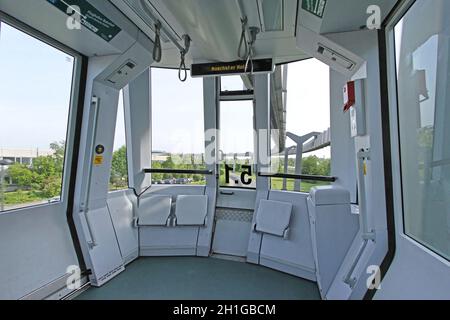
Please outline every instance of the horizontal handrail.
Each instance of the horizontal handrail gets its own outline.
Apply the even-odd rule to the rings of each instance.
[[[212,170],[208,170],[180,169],[171,169],[157,168],[159,169],[154,168],[151,168],[147,169],[143,169],[144,173],[156,173],[154,174],[160,173],[165,174],[163,173],[172,174],[193,174],[208,175],[212,175],[213,171]]]
[[[268,173],[260,172],[259,171],[258,176],[262,177],[279,178],[287,179],[302,180],[316,181],[329,182],[335,182],[337,179],[337,177],[326,176],[310,175],[287,174],[283,173]]]
[[[221,91],[220,94],[221,97],[234,96],[241,96],[239,95],[246,96],[253,96],[254,94],[254,90],[230,90],[232,91],[226,90],[228,91]]]

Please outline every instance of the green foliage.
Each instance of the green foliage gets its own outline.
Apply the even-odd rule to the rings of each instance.
[[[37,179],[37,174],[30,169],[30,168],[25,165],[18,164],[14,164],[10,166],[9,165],[8,174],[12,180],[13,183],[18,185],[20,187],[26,188],[31,186],[36,183]]]
[[[432,126],[427,126],[429,127],[424,127],[418,130],[418,143],[420,147],[424,148],[431,149],[433,145],[434,133],[434,127]]]
[[[122,146],[121,148],[113,152],[111,171],[110,180],[110,189],[113,190],[124,189],[128,187],[128,179],[127,156],[127,151],[126,146]]]
[[[331,173],[331,163],[330,159],[323,159],[319,158],[316,156],[310,156],[302,159],[302,173],[308,175],[312,175],[329,176]]]
[[[36,197],[45,198],[52,198],[60,195],[64,163],[65,141],[51,143],[50,147],[54,153],[48,156],[40,156],[34,159],[31,166],[16,164],[11,165],[8,170],[8,174],[12,180],[13,183],[18,185],[23,190],[31,190]],[[20,198],[20,193],[18,197]]]
[[[42,200],[43,198],[40,194],[36,194],[38,193],[31,191],[27,191],[19,190],[15,192],[6,193],[5,196],[5,204],[8,205],[14,205],[35,202]]]
[[[323,186],[331,184],[326,182],[308,181],[302,180],[301,185],[301,192],[309,193],[311,189],[312,188],[318,186]],[[283,179],[279,178],[271,178],[271,188],[274,190],[282,190],[283,184]],[[289,191],[294,191],[295,183],[295,181],[291,179],[288,179],[286,185],[286,190]]]

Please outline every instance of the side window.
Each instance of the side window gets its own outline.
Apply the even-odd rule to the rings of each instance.
[[[53,202],[60,202],[64,189],[64,168],[70,104],[75,61],[74,57],[3,22],[0,22],[0,152],[0,211],[4,211]]]
[[[121,89],[119,96],[119,101],[116,124],[112,162],[110,178],[109,190],[112,191],[120,190],[128,188],[128,177],[127,154],[126,141],[125,120],[124,113],[123,92]]]
[[[205,162],[203,86],[203,80],[188,78],[186,82],[179,82],[178,77],[178,70],[155,68],[151,68],[152,86],[152,169],[162,169],[201,170],[206,168]],[[204,175],[194,174],[177,174],[166,172],[168,173],[152,173],[152,184],[189,184],[204,185],[206,181]]]
[[[321,135],[329,137],[330,122],[329,67],[314,58],[278,67],[271,79],[271,91],[275,99],[271,99],[271,171],[275,173],[320,176],[331,176],[331,158],[330,141],[326,139],[320,139]],[[278,178],[271,178],[271,189],[278,190],[309,192],[312,187],[330,183],[324,182]],[[322,141],[321,145],[315,142],[315,137]],[[281,79],[286,79],[287,83],[276,83],[285,81]]]
[[[403,197],[404,231],[407,235],[446,258],[450,260],[450,199],[450,146],[449,142],[450,132],[450,113],[448,89],[450,69],[448,40],[450,36],[448,15],[450,14],[450,5],[448,1],[439,0],[433,1],[418,0],[398,23],[395,28],[395,36],[397,69],[399,145],[400,151],[402,189]]]

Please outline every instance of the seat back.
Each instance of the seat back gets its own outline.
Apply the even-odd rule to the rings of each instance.
[[[164,195],[153,195],[153,196],[142,199],[140,201],[138,212],[138,226],[167,226],[168,222],[171,211],[172,201],[172,197]]]
[[[206,225],[207,208],[208,198],[206,195],[179,195],[177,197],[175,213],[177,226],[201,226]]]

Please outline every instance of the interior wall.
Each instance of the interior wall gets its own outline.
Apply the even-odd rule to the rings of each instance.
[[[343,112],[343,88],[349,79],[336,71],[330,69],[330,98],[331,138],[331,175],[339,178],[334,184],[342,187],[349,191],[351,196],[351,203],[357,203],[357,178],[356,161],[355,144],[354,139],[350,139],[350,116],[349,112]]]
[[[367,290],[366,282],[370,274],[366,272],[369,265],[380,266],[387,252],[387,232],[384,169],[381,110],[380,71],[378,41],[377,31],[360,31],[339,33],[327,35],[327,37],[363,58],[367,61],[367,76],[364,89],[365,99],[366,123],[367,136],[359,137],[353,142],[350,136],[350,125],[348,115],[344,117],[342,113],[343,106],[339,104],[343,101],[342,88],[348,80],[334,72],[331,72],[331,101],[340,101],[336,105],[332,105],[331,115],[334,120],[342,126],[333,132],[333,122],[332,127],[332,155],[338,157],[337,162],[333,169],[333,175],[342,176],[352,179],[356,184],[356,151],[362,148],[369,148],[371,154],[370,161],[367,161],[367,172],[365,179],[367,202],[367,209],[370,226],[375,229],[376,238],[371,252],[363,256],[355,272],[358,276],[358,281],[353,290],[341,280],[348,270],[348,265],[353,261],[357,250],[362,240],[361,236],[357,236],[353,245],[330,290],[330,295],[337,297],[342,297],[348,294],[349,298],[356,299],[363,298]],[[333,150],[333,140],[340,141],[345,151],[338,149]],[[344,171],[346,161],[351,161],[354,172]],[[339,139],[348,139],[347,144]],[[350,181],[343,181],[350,186]],[[353,154],[345,154],[352,150]],[[345,136],[340,138],[337,134]]]
[[[39,288],[66,275],[67,267],[78,264],[65,213],[65,205],[60,203],[29,208],[0,214],[0,299],[18,299]]]
[[[134,212],[136,204],[136,197],[131,189],[127,189],[108,193],[107,205],[113,225],[122,258],[125,264],[127,264],[138,257],[138,230],[134,225],[135,220]]]
[[[450,209],[448,205],[449,193],[433,194],[438,188],[434,189],[436,181],[431,181],[430,185],[424,190],[414,191],[417,185],[404,186],[405,180],[401,181],[401,168],[412,182],[413,169],[405,170],[405,165],[417,164],[417,151],[409,158],[403,159],[402,169],[400,165],[399,152],[401,145],[405,156],[404,149],[418,147],[413,143],[403,135],[403,139],[399,142],[398,131],[397,92],[395,51],[393,35],[388,33],[387,40],[389,99],[393,182],[394,204],[396,236],[396,254],[379,290],[373,298],[382,300],[391,299],[450,299],[450,262],[442,257],[421,245],[403,232],[405,228],[402,201],[402,182],[405,191],[419,198],[425,196],[425,192],[432,194],[433,205],[421,204],[419,208],[428,208],[417,211],[426,217],[416,217],[417,227],[431,228],[428,230],[437,234],[444,228],[427,225],[427,219],[434,218],[445,225],[445,220],[450,221],[444,214]],[[439,0],[430,5],[425,1],[417,1],[411,9],[416,11],[415,20],[405,24],[418,29],[407,31],[403,45],[408,44],[411,51],[420,46],[425,39],[431,39],[432,34],[438,34],[439,42],[443,41],[443,45],[437,53],[438,59],[436,78],[436,91],[434,132],[435,138],[434,147],[436,151],[441,152],[449,146],[444,137],[448,137],[443,128],[448,129],[449,111],[448,77],[450,68],[448,63],[449,37],[448,21],[447,17],[450,10],[450,2],[445,0]],[[414,83],[404,83],[398,87],[403,102],[408,101],[405,105],[411,107],[410,120],[403,112],[402,125],[415,124],[409,127],[411,134],[418,134],[414,119],[417,115],[414,111],[417,107],[417,97],[414,93]],[[402,61],[400,74],[405,74],[408,70],[404,67],[408,61]],[[432,90],[434,85],[428,81],[428,91]],[[437,57],[432,55],[425,57],[432,61]],[[445,155],[438,155],[437,159],[446,159]],[[445,178],[438,182],[442,188]],[[406,87],[410,84],[411,88]]]

